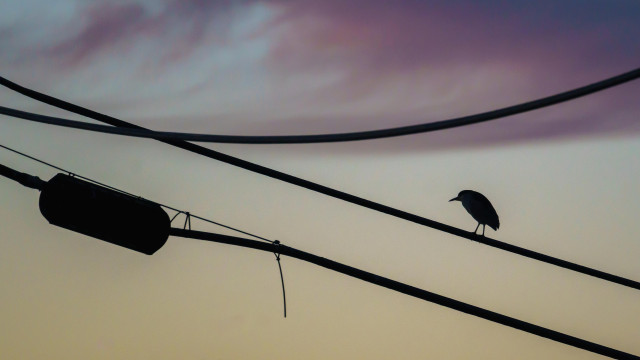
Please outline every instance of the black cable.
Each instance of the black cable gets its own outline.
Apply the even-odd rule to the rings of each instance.
[[[262,136],[242,136],[169,132],[146,132],[139,128],[117,129],[110,127],[70,120],[45,116],[7,108],[0,107],[0,113],[19,118],[55,125],[107,133],[164,140],[227,143],[258,144],[293,144],[338,142],[366,140],[400,136],[441,130],[493,120],[550,106],[571,100],[610,88],[636,79],[640,77],[640,68],[595,83],[547,97],[487,112],[451,119],[415,125],[377,130],[346,133],[307,135]],[[0,84],[19,92],[24,88],[0,76]]]
[[[0,143],[0,148],[7,150],[42,164],[84,180],[126,195],[134,197],[140,197],[122,190],[83,176],[71,172],[65,169],[6,146]],[[216,222],[212,220],[197,216],[170,206],[159,203],[150,200],[146,200],[151,203],[176,212],[175,216],[171,219],[171,223],[180,213],[188,214],[189,228],[191,227],[190,217],[196,218],[203,221],[246,235],[271,243],[275,242],[268,239],[239,229]],[[45,182],[36,177],[30,178],[30,175],[21,173],[5,167],[0,167],[0,174],[13,179],[19,182],[25,186],[40,189]]]
[[[448,225],[347,193],[300,178],[263,166],[256,164],[192,143],[176,140],[158,140],[164,143],[232,165],[313,191],[399,218],[451,234],[465,238],[520,255],[612,282],[640,290],[640,282],[635,281],[533,251],[482,236]],[[14,83],[4,84],[0,81],[0,83],[24,95],[47,104],[118,127],[150,130],[98,112],[25,88]]]
[[[46,182],[40,179],[36,176],[31,175],[17,171],[4,165],[0,164],[0,175],[15,181],[23,185],[23,186],[39,190],[43,189]]]
[[[494,322],[572,346],[606,356],[618,359],[640,359],[638,356],[575,337],[501,314],[475,306],[402,283],[349,266],[281,244],[267,244],[251,240],[225,235],[171,228],[170,235],[187,238],[203,240],[245,247],[271,252],[278,252],[283,255],[292,257],[318,265],[398,292],[428,301]]]
[[[286,255],[316,264],[323,267],[381,286],[409,295],[511,327],[572,346],[603,355],[619,359],[640,359],[639,357],[611,348],[529,323],[465,303],[417,288],[320,257],[315,255],[282,245],[279,241],[267,244],[252,240],[239,238],[231,236],[188,230],[186,228],[189,217],[187,212],[187,218],[185,222],[185,229],[171,228],[170,235],[211,241],[229,244],[273,252],[278,263],[282,285],[285,319],[286,317],[286,300],[283,275],[280,263],[280,255]],[[0,164],[0,174],[22,183],[21,179],[25,176],[36,179],[40,182],[45,183],[36,177],[22,173],[4,166]]]

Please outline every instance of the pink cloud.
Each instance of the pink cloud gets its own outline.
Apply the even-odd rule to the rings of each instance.
[[[85,24],[77,34],[61,39],[45,53],[55,59],[59,59],[65,66],[70,68],[94,60],[100,56],[118,56],[130,50],[137,41],[153,42],[157,53],[149,54],[150,57],[159,57],[159,63],[177,61],[188,56],[207,39],[208,31],[213,30],[211,40],[224,41],[230,21],[225,18],[227,11],[235,6],[234,2],[226,0],[211,1],[197,0],[171,0],[164,3],[160,12],[153,12],[146,8],[143,3],[123,3],[97,2],[82,8],[78,18]]]
[[[86,26],[78,34],[59,43],[50,49],[50,55],[64,59],[68,66],[74,66],[91,57],[103,52],[110,51],[114,48],[131,43],[133,35],[140,31],[142,23],[146,16],[142,6],[135,4],[127,4],[115,5],[107,3],[98,3],[86,11],[81,20],[86,22]]]

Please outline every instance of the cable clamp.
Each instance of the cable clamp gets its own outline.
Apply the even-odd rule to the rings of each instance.
[[[190,231],[191,229],[191,216],[189,212],[185,212],[186,218],[185,217],[185,222],[183,228],[183,229],[187,229],[187,223]]]

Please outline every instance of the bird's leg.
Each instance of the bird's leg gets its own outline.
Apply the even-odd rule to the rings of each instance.
[[[483,230],[482,235],[484,238],[484,235],[486,224],[483,224]]]
[[[478,223],[478,224],[475,230],[474,229],[474,233],[475,235],[480,225],[480,223]]]

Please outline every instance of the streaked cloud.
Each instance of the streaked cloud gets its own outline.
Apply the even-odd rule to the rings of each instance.
[[[80,32],[61,41],[50,49],[50,55],[56,58],[64,58],[67,66],[75,66],[93,56],[99,56],[101,52],[115,51],[122,52],[118,47],[130,45],[134,38],[134,34],[144,29],[145,11],[143,7],[137,4],[125,4],[119,5],[104,3],[89,8],[79,19],[86,24]]]
[[[85,88],[90,77],[96,103],[116,105],[129,116],[144,118],[179,116],[183,119],[217,119],[208,121],[182,121],[169,129],[210,132],[221,128],[227,133],[245,133],[246,128],[277,134],[363,130],[410,124],[485,111],[580,86],[639,66],[640,48],[633,45],[640,34],[640,28],[633,16],[640,8],[636,1],[583,1],[578,8],[573,3],[504,1],[404,1],[360,0],[348,1],[278,0],[214,1],[194,0],[83,2],[66,0],[66,11],[50,19],[41,12],[34,15],[48,32],[36,34],[20,16],[33,10],[28,4],[1,18],[2,43],[15,50],[0,56],[5,68],[18,74],[37,76],[44,87],[63,84],[68,88]],[[618,125],[604,126],[586,125],[574,117],[590,117],[580,108],[537,129],[520,124],[499,139],[544,139],[562,136],[611,133],[611,129],[634,128],[629,120],[618,119]],[[603,114],[615,113],[621,97],[602,96],[597,101]],[[482,144],[501,142],[493,137],[485,136]]]

